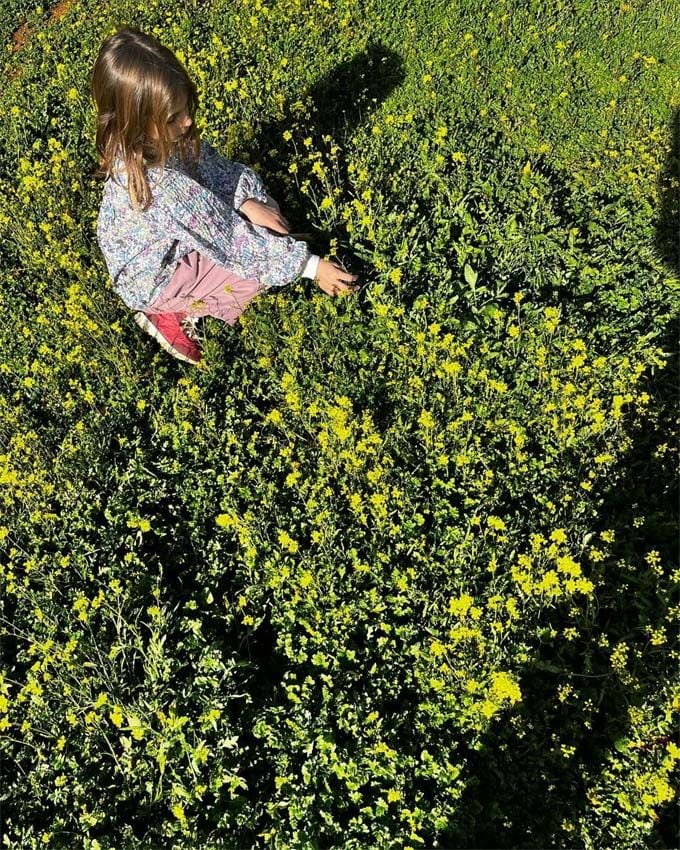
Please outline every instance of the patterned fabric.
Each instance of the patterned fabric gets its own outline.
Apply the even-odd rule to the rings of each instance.
[[[191,177],[175,150],[163,169],[151,168],[146,171],[154,202],[146,212],[133,210],[127,190],[127,176],[121,158],[116,159],[116,180],[108,177],[105,182],[97,223],[97,241],[105,260],[114,289],[128,307],[141,311],[154,301],[169,282],[180,259],[195,250],[243,279],[258,279],[266,288],[286,285],[299,276],[312,256],[306,243],[283,235],[274,236],[265,228],[245,220],[235,211],[249,198],[267,202],[266,189],[260,177],[249,167],[220,156],[208,142],[202,139],[196,179]]]

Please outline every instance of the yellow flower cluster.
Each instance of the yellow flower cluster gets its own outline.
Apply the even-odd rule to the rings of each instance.
[[[556,529],[551,534],[551,544],[540,534],[532,535],[532,553],[519,554],[511,570],[512,578],[524,598],[528,601],[534,599],[538,603],[577,593],[590,595],[594,589],[593,583],[582,576],[582,568],[566,549],[566,533],[564,529]],[[552,562],[555,568],[549,567]]]

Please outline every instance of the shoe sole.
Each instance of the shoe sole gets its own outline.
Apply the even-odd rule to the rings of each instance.
[[[195,359],[183,354],[173,347],[171,343],[160,333],[156,327],[146,316],[143,312],[138,312],[134,314],[134,319],[138,326],[159,342],[162,347],[175,358],[196,365],[201,359]]]

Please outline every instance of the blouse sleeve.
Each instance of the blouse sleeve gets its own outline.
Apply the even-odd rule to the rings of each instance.
[[[248,198],[253,198],[266,203],[267,198],[266,188],[261,178],[251,169],[243,164],[228,159],[220,155],[208,141],[201,139],[201,153],[199,161],[199,172],[206,186],[221,197],[237,211]]]
[[[166,170],[162,178],[154,187],[154,202],[151,208],[160,231],[166,237],[176,239],[245,279],[257,278],[266,286],[283,286],[300,276],[312,256],[305,242],[296,240],[289,236],[274,236],[266,228],[255,225],[238,215],[235,209],[220,196],[180,170]]]

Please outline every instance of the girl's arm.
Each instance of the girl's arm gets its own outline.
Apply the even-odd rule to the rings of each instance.
[[[240,207],[239,214],[245,216],[251,223],[262,226],[277,233],[287,234],[291,231],[290,223],[281,214],[277,205],[275,206],[269,203],[263,203],[254,199],[247,199]]]
[[[284,286],[303,273],[312,255],[305,242],[296,240],[286,235],[275,235],[264,228],[252,224],[243,218],[221,197],[182,171],[167,170],[161,183],[157,185],[154,203],[148,212],[153,211],[156,226],[165,238],[175,239],[245,279],[257,278],[266,286]]]
[[[290,232],[290,224],[280,213],[280,207],[276,200],[268,193],[260,177],[250,168],[220,155],[210,143],[202,139],[199,169],[206,185],[227,203],[232,205],[239,215],[256,224],[278,233],[286,234]],[[310,252],[307,262],[300,273],[304,277],[314,280],[320,260],[319,256]],[[303,233],[292,236],[298,241],[309,241],[310,234]],[[272,220],[271,213],[272,208],[280,215]],[[258,204],[263,204],[266,209],[258,211]],[[256,201],[246,210],[249,201]]]
[[[249,221],[279,233],[289,233],[291,229],[290,224],[281,213],[279,204],[267,191],[261,179],[253,170],[219,155],[210,143],[202,140],[199,167],[205,184],[228,203],[232,204],[239,214],[246,217]],[[279,215],[271,216],[272,209]],[[265,208],[258,208],[259,203]],[[250,201],[257,202],[249,205]]]

